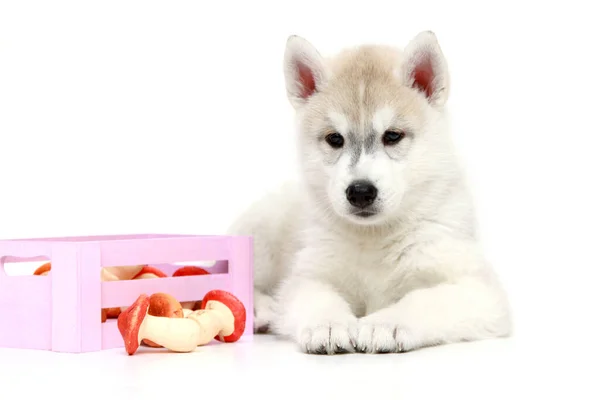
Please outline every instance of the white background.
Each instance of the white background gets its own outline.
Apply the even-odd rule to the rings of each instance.
[[[447,389],[434,382],[454,383],[464,396],[516,392],[515,378],[527,386],[528,394],[578,392],[577,399],[592,398],[589,378],[596,367],[585,366],[586,359],[597,364],[600,314],[599,214],[600,132],[598,121],[600,76],[598,12],[591,1],[546,2],[370,1],[353,5],[342,1],[221,1],[217,2],[185,1],[4,1],[0,2],[0,238],[155,232],[221,234],[246,204],[295,172],[293,114],[284,92],[282,62],[285,41],[290,34],[302,35],[326,55],[345,47],[368,42],[403,46],[420,30],[434,30],[446,55],[452,72],[451,100],[454,133],[476,196],[483,244],[512,297],[516,328],[510,347],[494,352],[475,345],[463,348],[483,366],[477,382],[448,378],[475,372],[450,367],[459,361],[467,368],[460,350],[448,355],[441,349],[400,357],[396,370],[412,379],[396,387],[398,395]],[[292,348],[262,340],[253,350],[261,361],[276,353],[292,380],[300,366],[340,366],[349,358],[303,361]],[[41,375],[28,351],[0,353],[0,389],[16,377],[15,359],[38,380]],[[381,373],[394,374],[384,364],[392,362],[386,357],[371,388],[390,386]],[[338,376],[330,386],[324,374],[319,383],[340,391],[350,383]],[[84,361],[61,358],[66,369]],[[44,355],[47,365],[56,365],[52,355]],[[120,377],[128,367],[118,366]],[[110,356],[122,361],[121,352]]]

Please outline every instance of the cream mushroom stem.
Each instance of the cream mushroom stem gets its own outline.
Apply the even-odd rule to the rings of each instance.
[[[192,352],[196,347],[208,344],[216,335],[229,336],[234,332],[234,316],[230,309],[222,303],[217,301],[208,301],[205,309],[194,311],[188,314],[186,318],[179,318],[157,317],[147,314],[139,329],[138,338],[139,344],[145,338],[155,343],[175,352]]]
[[[116,281],[120,280],[118,277],[108,270],[104,268],[103,268],[101,272],[101,281],[103,282]]]
[[[138,265],[134,266],[124,266],[108,267],[104,267],[102,271],[103,277],[110,277],[109,281],[120,280],[129,280],[143,269],[144,265]]]

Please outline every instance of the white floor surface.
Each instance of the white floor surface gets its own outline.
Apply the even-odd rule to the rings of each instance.
[[[251,395],[255,400],[300,398],[321,399],[431,399],[435,398],[486,399],[510,399],[523,396],[529,399],[546,398],[600,399],[595,382],[600,369],[596,366],[583,367],[581,358],[559,343],[523,343],[516,338],[441,346],[403,354],[385,354],[377,355],[355,354],[328,356],[301,354],[292,343],[267,335],[258,335],[251,340],[230,344],[214,343],[187,354],[168,353],[163,349],[143,348],[133,356],[127,356],[123,349],[118,349],[77,355],[14,349],[0,349],[0,400],[39,399],[58,394],[61,398],[160,399],[236,399]]]

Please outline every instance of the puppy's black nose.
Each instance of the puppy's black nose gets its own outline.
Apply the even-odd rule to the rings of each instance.
[[[373,204],[377,196],[378,191],[376,187],[371,183],[367,181],[357,181],[350,184],[346,190],[346,196],[349,203],[356,207],[360,208],[364,208]]]

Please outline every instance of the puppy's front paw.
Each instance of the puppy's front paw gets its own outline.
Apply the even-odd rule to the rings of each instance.
[[[310,354],[341,354],[354,352],[358,333],[356,320],[351,320],[353,321],[324,323],[307,326],[301,329],[299,337],[299,344],[303,351]]]
[[[370,353],[394,353],[403,351],[403,337],[404,333],[400,326],[392,323],[383,323],[375,321],[370,321],[367,319],[358,323],[358,334],[356,348],[357,352]]]

